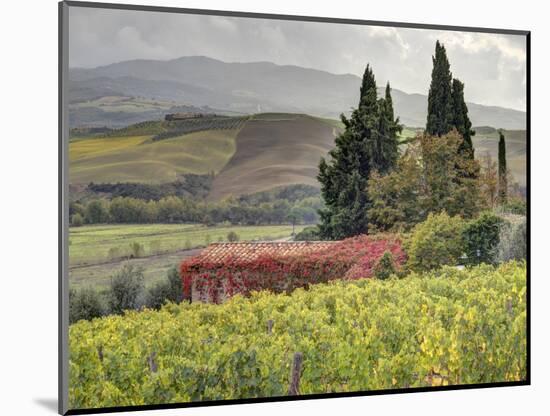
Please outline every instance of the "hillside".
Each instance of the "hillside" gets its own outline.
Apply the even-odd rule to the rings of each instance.
[[[268,62],[242,63],[229,63],[201,56],[191,56],[167,61],[149,60],[132,60],[91,69],[71,68],[69,75],[70,125],[118,126],[151,119],[152,114],[166,114],[165,105],[158,102],[187,104],[196,107],[209,107],[237,113],[280,112],[305,113],[323,117],[336,118],[357,105],[360,78],[350,74],[338,74],[290,65],[278,65]],[[526,118],[524,112],[504,108],[468,103],[471,119],[474,125],[483,125],[508,129],[525,129]],[[404,125],[421,127],[425,125],[427,105],[427,96],[420,94],[410,94],[393,88],[394,107]],[[97,100],[110,96],[137,97],[150,102],[146,107],[125,109],[103,106]]]
[[[238,130],[207,130],[158,141],[151,141],[152,136],[130,136],[95,138],[74,141],[70,143],[69,157],[70,163],[70,182],[74,184],[130,182],[155,183],[163,183],[175,181],[182,175],[187,173],[204,174],[219,172],[235,152],[235,137]]]
[[[239,124],[237,128],[202,131],[153,140],[183,127],[159,121],[142,123],[109,132],[100,137],[95,136],[72,139],[70,145],[70,184],[133,182],[158,184],[176,181],[186,173],[201,174],[216,173],[208,199],[216,200],[232,195],[248,194],[290,184],[305,184],[317,186],[318,161],[334,146],[334,138],[341,126],[337,120],[318,118],[303,114],[277,113],[261,113],[249,118],[229,118]],[[526,176],[526,131],[506,130],[508,166],[520,186],[525,186]],[[498,131],[490,127],[480,127],[473,139],[477,158],[489,153],[497,160]],[[403,137],[414,136],[415,130],[407,129],[403,132]]]
[[[526,130],[507,130],[503,132],[506,142],[507,166],[514,178],[522,188],[526,185],[527,163]],[[479,158],[488,153],[489,153],[494,161],[498,161],[498,144],[499,136],[498,131],[492,128],[481,127],[477,128],[476,135],[472,138],[475,150],[476,157]]]
[[[229,195],[237,195],[262,191],[279,186],[297,183],[319,186],[316,179],[319,161],[334,145],[336,129],[328,123],[310,116],[299,114],[281,114],[259,114],[247,122],[236,138],[236,152],[213,182],[210,199],[217,200]]]

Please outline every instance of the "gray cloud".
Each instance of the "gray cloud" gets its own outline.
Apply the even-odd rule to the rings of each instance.
[[[244,62],[265,61],[314,68],[335,73],[350,73],[361,75],[367,62],[372,65],[380,85],[389,80],[394,87],[410,93],[427,93],[428,89],[435,41],[439,39],[447,48],[453,74],[466,83],[465,95],[468,101],[525,110],[526,49],[524,36],[488,34],[327,23],[284,21],[275,20],[111,10],[71,7],[69,30],[69,66],[74,67],[93,67],[131,59],[171,59],[183,56],[202,55],[229,62]]]

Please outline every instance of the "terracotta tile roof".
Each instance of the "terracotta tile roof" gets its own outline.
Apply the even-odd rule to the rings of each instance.
[[[280,256],[289,256],[315,252],[329,248],[335,242],[327,241],[305,241],[303,242],[246,242],[224,243],[214,243],[210,245],[201,252],[198,257],[206,262],[222,262],[229,258],[238,258],[242,260],[248,260],[252,261],[262,255],[271,254],[276,254]]]

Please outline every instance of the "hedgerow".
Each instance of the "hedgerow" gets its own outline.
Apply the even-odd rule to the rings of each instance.
[[[299,390],[301,394],[340,392],[526,380],[526,263],[512,262],[497,267],[483,265],[462,271],[448,267],[425,274],[413,274],[403,279],[338,281],[296,290],[290,295],[259,292],[248,297],[236,296],[221,305],[198,303],[168,304],[159,311],[128,312],[123,316],[112,316],[76,323],[69,328],[69,399],[70,409],[280,396],[287,395],[292,357],[297,351],[303,354],[303,362]]]

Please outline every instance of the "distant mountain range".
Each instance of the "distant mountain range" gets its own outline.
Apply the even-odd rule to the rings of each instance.
[[[167,105],[111,106],[102,99],[106,97],[134,97],[179,105],[186,105],[198,108],[208,107],[217,111],[243,113],[275,112],[302,113],[331,118],[337,118],[341,112],[347,113],[357,105],[360,78],[352,74],[338,75],[323,71],[295,66],[279,65],[267,62],[243,63],[228,63],[201,56],[191,56],[167,61],[151,60],[131,60],[91,69],[73,68],[69,71],[70,126],[85,125],[122,125],[145,120],[171,111]],[[490,126],[498,128],[521,130],[526,126],[526,112],[499,107],[468,103],[470,117],[474,126]],[[426,117],[427,95],[410,94],[393,88],[392,93],[396,112],[405,125],[413,127],[424,126]]]

